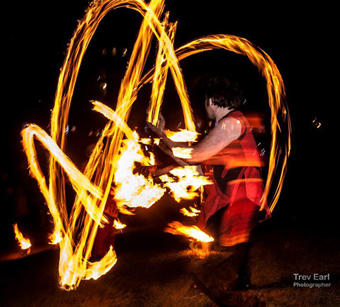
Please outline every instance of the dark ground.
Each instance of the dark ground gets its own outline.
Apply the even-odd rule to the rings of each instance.
[[[235,291],[226,291],[220,286],[231,278],[220,269],[222,261],[228,262],[229,253],[213,252],[203,258],[187,248],[187,239],[163,233],[158,229],[140,229],[131,230],[117,236],[117,248],[118,262],[107,274],[95,281],[82,281],[78,289],[70,292],[60,289],[58,282],[58,249],[51,249],[19,259],[0,262],[0,298],[1,306],[117,306],[269,306],[276,307],[291,306],[327,306],[331,307],[340,305],[340,289],[339,238],[331,231],[317,232],[304,227],[284,227],[278,221],[260,225],[256,232],[254,243],[250,251],[249,262],[251,269],[251,286],[249,290]],[[330,287],[316,288],[294,288],[294,273],[305,274],[330,274]]]

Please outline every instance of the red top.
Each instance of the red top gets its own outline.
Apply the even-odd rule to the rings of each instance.
[[[242,126],[241,136],[223,149],[218,153],[203,163],[203,169],[208,176],[214,181],[214,187],[210,186],[206,186],[208,195],[207,200],[208,202],[210,192],[212,189],[216,190],[218,196],[225,200],[224,205],[232,205],[235,201],[247,198],[256,204],[260,206],[260,201],[263,194],[263,181],[261,177],[261,168],[262,164],[254,137],[249,123],[245,116],[239,111],[232,111],[224,117],[231,117],[235,118],[241,122]],[[223,207],[220,201],[220,208],[214,208],[207,218]],[[270,216],[269,207],[266,204],[265,209]]]

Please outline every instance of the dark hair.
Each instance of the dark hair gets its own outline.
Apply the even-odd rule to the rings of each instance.
[[[231,78],[221,77],[213,77],[208,80],[205,91],[206,98],[211,98],[213,104],[219,107],[226,108],[228,107],[237,109],[241,106],[242,102],[243,91],[241,89],[238,83]]]

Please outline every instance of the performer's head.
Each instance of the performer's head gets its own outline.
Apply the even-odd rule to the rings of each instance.
[[[213,77],[209,79],[205,88],[205,106],[208,118],[213,120],[216,119],[216,112],[220,109],[227,109],[231,110],[238,109],[242,102],[242,98],[243,92],[239,87],[238,83],[231,80],[231,78],[221,77]]]

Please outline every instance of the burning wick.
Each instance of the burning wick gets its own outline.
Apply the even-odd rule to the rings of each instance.
[[[19,244],[21,249],[25,251],[28,255],[30,253],[30,249],[32,245],[31,244],[30,240],[28,238],[24,238],[23,235],[18,228],[18,225],[16,224],[13,225],[14,229],[15,237]]]
[[[168,223],[168,227],[163,231],[176,235],[183,235],[201,242],[212,242],[214,241],[213,237],[210,236],[202,231],[196,226],[185,226],[179,222],[174,222]]]

